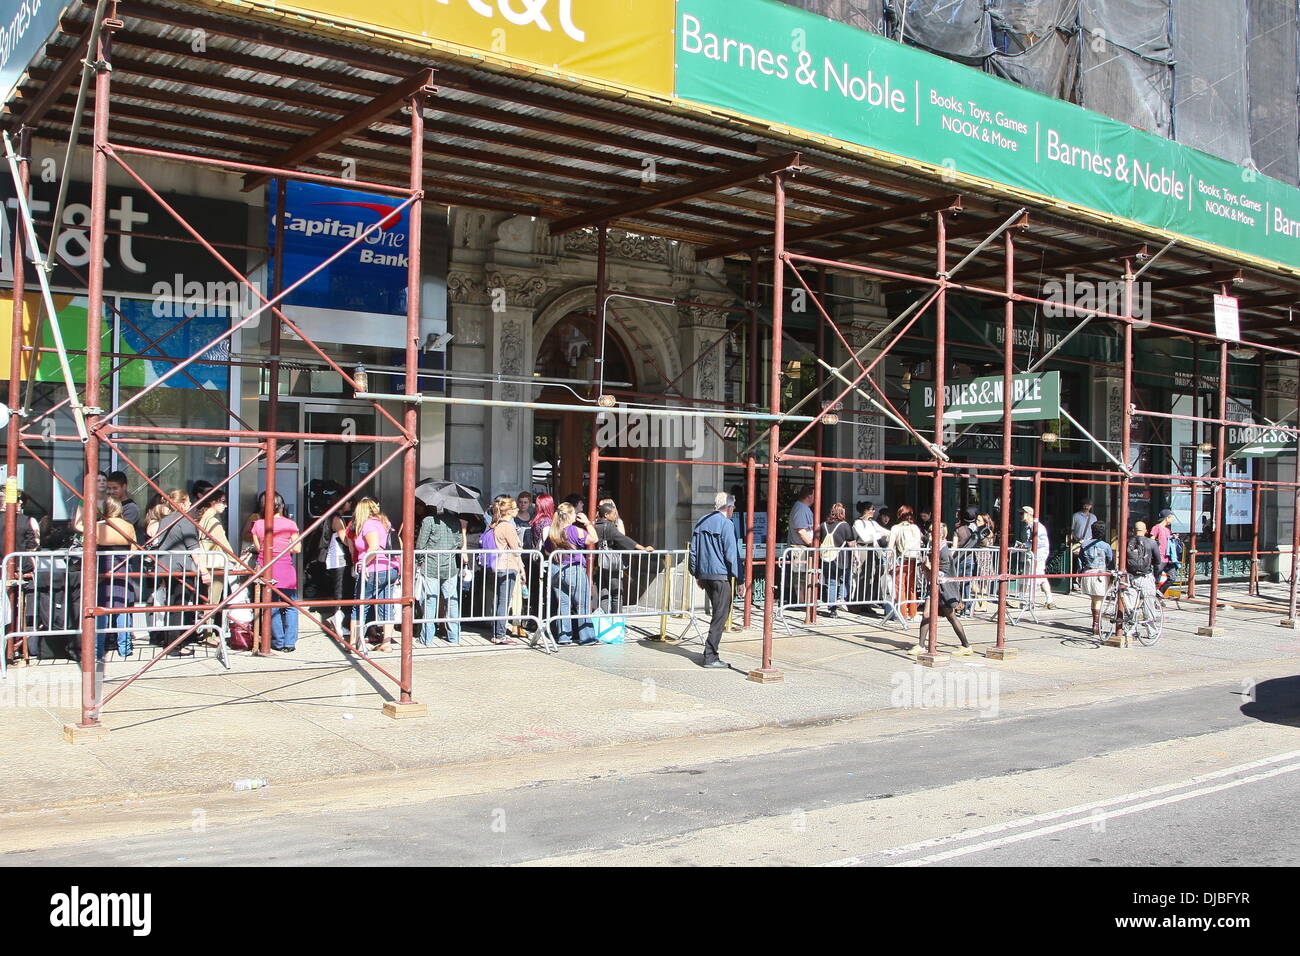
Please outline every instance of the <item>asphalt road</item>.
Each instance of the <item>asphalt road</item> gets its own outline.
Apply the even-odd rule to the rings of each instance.
[[[849,721],[811,747],[796,730],[773,729],[761,752],[693,758],[696,741],[677,741],[658,767],[599,772],[496,790],[487,779],[477,793],[407,799],[377,778],[370,793],[357,789],[347,805],[308,810],[295,806],[292,786],[259,791],[257,817],[230,824],[171,826],[158,831],[0,854],[2,865],[491,865],[527,863],[945,865],[1297,864],[1300,860],[1300,837],[1291,823],[1300,768],[1300,677],[1260,685],[1252,704],[1237,685],[1194,687],[1158,695],[984,718],[962,711],[937,728],[865,738]]]

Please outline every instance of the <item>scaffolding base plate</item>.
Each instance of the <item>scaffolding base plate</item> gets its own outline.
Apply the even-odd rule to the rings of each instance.
[[[81,726],[73,724],[64,724],[63,729],[63,736],[66,742],[74,744],[85,743],[95,743],[105,740],[110,730],[102,724],[90,726]]]
[[[926,667],[939,667],[948,664],[950,660],[950,656],[941,652],[937,652],[932,654],[927,652],[917,655],[916,662],[920,665]]]
[[[747,677],[748,680],[760,683],[772,683],[783,682],[784,678],[783,672],[774,668],[766,669],[759,668],[748,672]]]
[[[1102,646],[1117,648],[1127,648],[1131,646],[1130,638],[1126,635],[1117,633],[1102,642]]]
[[[1287,618],[1278,622],[1278,626],[1281,627],[1291,629],[1296,629],[1297,624],[1295,618]]]
[[[1224,628],[1220,627],[1201,626],[1197,628],[1196,634],[1199,636],[1214,637],[1219,637],[1223,636],[1225,632]]]
[[[1019,649],[1011,647],[993,647],[986,649],[983,653],[987,659],[996,660],[1009,660],[1019,655]]]
[[[426,704],[415,702],[404,703],[392,701],[388,701],[383,704],[383,712],[385,716],[395,719],[402,719],[426,717],[429,711]]]

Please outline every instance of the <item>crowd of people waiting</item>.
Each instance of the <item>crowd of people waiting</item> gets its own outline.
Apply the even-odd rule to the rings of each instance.
[[[797,550],[786,558],[782,600],[790,604],[817,603],[821,615],[833,617],[850,607],[867,616],[897,615],[905,624],[921,620],[922,631],[928,626],[919,586],[929,574],[933,527],[931,512],[902,505],[891,511],[866,500],[856,503],[857,518],[850,523],[843,503],[830,504],[824,521],[816,525],[813,514],[814,488],[806,485],[798,491],[789,513],[786,544]],[[970,505],[960,512],[953,525],[940,524],[940,613],[950,621],[965,651],[968,643],[959,619],[987,609],[995,600],[999,542],[998,525],[993,516]],[[1179,577],[1182,559],[1180,538],[1172,532],[1174,512],[1162,509],[1148,531],[1147,521],[1137,520],[1130,526],[1124,568],[1146,602],[1158,600]],[[1071,518],[1067,542],[1076,560],[1077,588],[1092,600],[1092,633],[1099,633],[1102,600],[1111,585],[1118,543],[1114,536],[1107,542],[1105,524],[1094,514],[1092,501],[1084,501]],[[1052,548],[1049,533],[1031,505],[1020,508],[1021,526],[1007,545],[1019,556],[1023,585],[1034,602],[1052,610],[1057,607],[1047,567]],[[817,574],[808,574],[815,551]],[[794,593],[801,587],[815,593],[804,595]],[[920,653],[920,645],[908,653]]]
[[[304,536],[279,493],[273,496],[270,528],[265,520],[266,494],[260,494],[233,547],[226,533],[227,495],[206,481],[156,494],[143,511],[130,494],[125,473],[99,474],[98,514],[92,524],[77,508],[61,546],[76,551],[92,533],[98,550],[96,603],[115,612],[102,616],[96,653],[102,659],[111,649],[128,658],[142,639],[159,646],[174,644],[176,633],[195,627],[203,606],[215,605],[268,557],[275,560],[258,587],[233,603],[279,602],[270,612],[271,650],[292,654],[298,645],[300,593],[308,575],[312,580],[310,613],[354,650],[366,644],[380,651],[391,651],[401,596],[400,531],[374,498],[343,499],[318,534]],[[602,498],[591,521],[578,494],[557,503],[550,494],[497,495],[481,518],[416,503],[414,597],[417,641],[426,646],[460,644],[464,622],[481,620],[492,644],[509,644],[534,637],[543,620],[550,621],[556,644],[595,645],[597,615],[618,613],[623,601],[622,557],[605,553],[654,550],[629,538],[614,500]],[[16,548],[33,552],[41,546],[40,524],[24,515]],[[218,627],[197,632],[168,651],[175,656],[191,656],[197,642],[216,644]],[[316,544],[309,555],[302,554],[307,540]]]
[[[465,621],[482,621],[495,645],[533,638],[545,620],[559,645],[596,645],[598,615],[618,615],[623,603],[624,553],[655,550],[629,538],[615,501],[602,497],[593,522],[577,493],[557,503],[552,495],[498,495],[481,517],[417,503],[414,544],[418,557],[412,583],[420,645],[460,644]],[[91,526],[77,508],[66,546],[75,549],[93,532],[99,554],[99,605],[124,610],[102,617],[97,652],[102,659],[111,643],[121,657],[131,656],[141,608],[167,607],[163,628],[143,629],[154,644],[172,644],[167,632],[190,628],[198,617],[184,605],[217,604],[229,585],[222,573],[233,566],[262,567],[267,547],[276,556],[260,598],[285,602],[270,612],[271,650],[292,654],[299,643],[299,565],[305,539],[280,494],[273,496],[271,528],[266,526],[264,493],[246,521],[236,550],[226,536],[227,495],[205,480],[155,496],[144,512],[131,497],[124,472],[100,473],[99,513]],[[868,616],[896,615],[905,623],[929,626],[920,585],[928,577],[933,515],[903,504],[892,510],[861,500],[851,521],[843,503],[832,503],[820,525],[813,518],[814,490],[801,487],[789,512],[787,545],[817,554],[816,602],[829,617],[852,607]],[[400,597],[401,566],[394,524],[374,499],[343,500],[315,539],[313,614],[354,650],[364,641],[381,652],[391,650]],[[950,526],[941,523],[939,610],[968,652],[969,645],[960,619],[985,609],[996,596],[997,524],[992,515],[967,506]],[[691,540],[692,572],[704,593],[711,620],[703,664],[717,667],[721,623],[737,591],[740,543],[734,520],[735,497],[719,494],[716,509],[697,521]],[[1144,600],[1155,600],[1176,579],[1182,558],[1171,511],[1164,509],[1150,530],[1139,520],[1129,536],[1125,565]],[[1082,576],[1078,588],[1091,599],[1094,634],[1099,630],[1100,607],[1115,570],[1117,545],[1086,500],[1071,519],[1069,539]],[[1051,545],[1047,531],[1030,506],[1021,508],[1022,526],[1009,544],[1023,555],[1029,587],[1049,609],[1055,606],[1046,570]],[[169,553],[167,573],[144,588],[145,575],[121,574],[123,555],[138,551]],[[41,526],[24,514],[18,533],[18,550],[40,548]],[[193,653],[192,642],[217,640],[210,631],[170,650],[181,657]],[[479,538],[471,548],[471,527]]]

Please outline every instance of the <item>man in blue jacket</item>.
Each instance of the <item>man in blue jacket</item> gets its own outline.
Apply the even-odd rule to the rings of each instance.
[[[693,529],[690,545],[689,571],[704,591],[710,614],[709,632],[701,665],[708,668],[725,669],[729,666],[719,658],[720,637],[732,603],[732,582],[740,578],[739,549],[732,517],[735,506],[735,497],[724,493],[715,495],[715,510],[698,520]],[[738,589],[743,594],[743,582]]]

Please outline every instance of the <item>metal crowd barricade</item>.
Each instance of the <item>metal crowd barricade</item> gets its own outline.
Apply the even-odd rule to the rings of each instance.
[[[86,600],[82,594],[82,554],[81,550],[17,552],[6,556],[0,569],[7,621],[5,660],[11,647],[28,656],[35,641],[63,640],[65,657],[79,658],[82,616],[87,612],[97,617],[97,653],[106,658],[114,652],[123,657],[133,656],[137,651],[158,644],[158,636],[190,629],[203,612],[209,611],[223,599],[229,579],[230,557],[219,552],[189,551],[102,551],[97,555],[96,592]],[[202,626],[196,636],[214,636],[224,664],[226,628],[223,613]]]
[[[194,627],[198,619],[221,602],[229,576],[229,556],[219,552],[191,551],[116,551],[102,550],[98,553],[97,586],[94,614],[97,618],[98,643],[104,646],[105,652],[129,650],[170,642],[158,636],[184,632]],[[219,613],[204,624],[194,636],[195,641],[202,635],[213,635],[219,648],[224,648],[227,631],[223,613]]]
[[[81,552],[77,550],[16,552],[5,556],[0,569],[0,591],[3,595],[3,609],[0,614],[5,633],[4,653],[0,657],[0,675],[5,672],[10,654],[28,659],[34,640],[59,639],[77,644],[81,631]]]
[[[827,560],[828,552],[814,546],[789,546],[779,553],[777,563],[779,608],[787,628],[791,626],[784,613],[793,610],[806,611],[813,607],[826,611],[842,609],[859,613],[870,607],[882,609],[884,622],[901,622],[898,594],[912,595],[907,586],[911,579],[904,576],[911,566],[892,549],[847,546],[834,551],[834,560]]]
[[[500,622],[507,637],[531,633],[530,645],[550,652],[556,648],[544,625],[539,590],[544,571],[540,555],[535,551],[506,552],[488,549],[456,549],[452,550],[418,550],[414,552],[415,573],[426,581],[424,600],[416,605],[414,618],[417,641],[491,646],[489,635],[470,632],[463,626],[467,624],[493,625]],[[495,566],[506,553],[519,557],[523,570],[513,575],[504,607],[498,608],[498,585],[502,583]],[[413,593],[419,596],[419,588],[413,588]]]
[[[689,552],[685,549],[653,551],[598,549],[590,551],[554,551],[545,559],[546,619],[549,631],[557,641],[568,639],[576,641],[599,637],[598,628],[625,627],[633,620],[658,619],[659,637],[666,637],[669,619],[685,619],[689,630],[696,630],[701,614],[703,594],[689,574]]]
[[[996,616],[999,590],[999,548],[961,548],[951,547],[953,573],[949,580],[960,588],[965,616],[973,615],[980,602],[990,604],[989,613]],[[1037,622],[1034,603],[1035,583],[1043,577],[1035,577],[1033,553],[1015,547],[1008,549],[1008,622],[1017,626],[1027,612]],[[917,551],[907,555],[916,565],[914,591],[918,614],[923,614],[928,603],[930,591],[928,570],[929,552]],[[906,616],[910,620],[915,616],[909,612]]]
[[[780,617],[788,631],[793,625],[786,612],[819,609],[818,626],[825,626],[834,621],[825,612],[845,610],[859,615],[872,606],[883,610],[882,624],[910,625],[924,614],[929,598],[928,550],[915,550],[899,553],[890,549],[849,546],[838,549],[832,562],[827,560],[827,552],[815,546],[789,546],[778,555],[778,594]],[[980,603],[987,603],[996,614],[999,585],[999,550],[995,548],[951,549],[953,572],[950,580],[960,588],[965,615],[973,614]],[[1014,548],[1008,551],[1008,607],[1011,623],[1018,623],[1027,612],[1036,622],[1035,599],[1033,554]],[[847,623],[860,624],[855,618]]]
[[[359,640],[363,640],[367,629],[376,625],[396,628],[401,618],[402,577],[411,573],[414,636],[418,647],[458,644],[493,647],[487,634],[479,634],[464,627],[469,624],[490,625],[501,622],[508,636],[532,632],[531,644],[549,652],[555,647],[543,623],[543,603],[539,604],[537,579],[545,576],[541,558],[535,551],[505,552],[489,549],[428,550],[413,551],[413,571],[403,566],[401,550],[374,551],[366,555],[356,579],[355,600],[351,616]],[[498,575],[494,566],[503,554],[513,553],[520,558],[524,573],[515,573],[506,608],[497,608]],[[394,575],[372,566],[383,565],[398,570]]]

